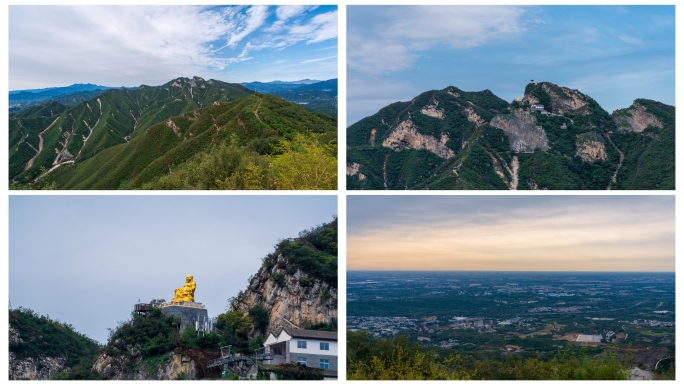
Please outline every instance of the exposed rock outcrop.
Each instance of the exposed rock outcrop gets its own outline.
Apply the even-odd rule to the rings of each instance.
[[[360,168],[360,164],[352,162],[353,163],[347,164],[347,168],[346,173],[349,176],[353,176],[358,174],[359,180],[365,180],[367,177],[363,174],[359,172]]]
[[[576,156],[580,156],[584,162],[592,162],[600,160],[605,160],[607,157],[604,143],[596,133],[588,133],[579,136],[577,142],[577,149]]]
[[[19,360],[13,352],[9,352],[9,378],[12,380],[45,380],[55,378],[58,373],[64,369],[64,365],[66,361],[66,357],[53,357],[41,356],[37,358],[31,358],[31,357]]]
[[[446,144],[449,139],[448,135],[442,134],[440,139],[419,133],[411,120],[407,119],[398,124],[388,137],[383,141],[382,146],[391,148],[396,151],[400,151],[409,148],[420,150],[427,150],[442,158],[447,159],[454,156],[454,151],[447,147]]]
[[[558,87],[549,83],[542,83],[542,88],[549,96],[551,98],[552,112],[561,115],[566,114],[588,114],[589,112],[587,106],[587,96],[566,87]]]
[[[183,355],[171,352],[163,357],[164,362],[152,370],[145,369],[144,364],[141,364],[141,356],[134,357],[132,362],[126,356],[110,356],[106,354],[101,355],[96,361],[93,366],[94,370],[104,377],[110,380],[171,380],[176,379],[179,375],[188,379],[196,379],[196,371],[195,362]],[[143,365],[138,369],[130,369],[138,365]]]
[[[565,87],[560,87],[547,82],[542,82],[534,87],[541,87],[541,90],[548,95],[549,99],[545,104],[550,104],[550,112],[561,115],[569,114],[572,115],[584,115],[589,114],[588,105],[589,97],[575,90]],[[531,93],[526,93],[522,102],[527,102],[529,105],[538,104],[542,101],[538,97]]]
[[[495,116],[490,123],[491,126],[502,129],[508,138],[512,152],[533,152],[535,149],[548,150],[548,139],[546,133],[541,127],[537,126],[537,122],[535,117],[529,113],[519,110],[515,110],[508,114]]]
[[[442,109],[438,109],[438,104],[439,104],[437,100],[434,100],[431,104],[427,105],[420,110],[421,113],[426,115],[429,116],[440,119],[444,119],[445,115],[444,110]]]
[[[258,273],[252,277],[247,289],[233,300],[233,307],[246,312],[252,307],[261,306],[270,313],[268,332],[276,332],[283,328],[302,327],[307,324],[326,323],[337,321],[337,288],[330,286],[326,283],[303,272],[297,267],[293,274],[287,272],[293,268],[282,255],[278,255],[276,264],[271,267],[262,267]],[[271,277],[278,276],[283,277],[276,279]]]
[[[612,117],[618,128],[618,130],[625,131],[641,132],[650,125],[661,128],[663,127],[662,123],[653,115],[647,112],[646,111],[646,107],[641,105],[635,101],[631,107],[626,109],[617,110],[613,112]]]
[[[464,111],[469,121],[474,123],[477,127],[479,127],[485,124],[485,121],[481,116],[477,115],[472,107],[468,107],[464,109]]]

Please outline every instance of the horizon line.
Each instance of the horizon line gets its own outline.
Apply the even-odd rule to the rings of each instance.
[[[8,92],[23,91],[39,90],[43,90],[55,88],[63,88],[68,87],[74,85],[92,85],[105,87],[114,89],[125,88],[136,88],[142,86],[147,86],[154,87],[161,86],[171,81],[176,80],[182,78],[186,78],[191,79],[195,77],[205,78],[198,76],[188,77],[184,76],[180,76],[172,79],[164,83],[157,85],[139,84],[141,85],[121,85],[113,86],[103,85],[95,83],[89,82],[80,82],[72,83],[67,85],[38,88],[9,89],[8,88]],[[254,80],[247,82],[241,82],[231,83],[227,81],[218,79],[210,78],[206,80],[215,80],[225,82],[231,84],[240,84],[254,82],[268,83],[277,82],[286,82],[284,83],[295,82],[305,80],[314,80],[317,82],[322,82],[332,80],[338,80],[338,77],[328,79],[324,80],[319,80],[307,78],[296,80],[289,81],[287,80],[278,80],[266,81]]]
[[[522,270],[518,271],[502,270],[372,270],[368,270],[348,269],[347,272],[509,272],[538,273],[608,273],[676,273],[676,271],[574,271],[570,270],[566,271],[551,270],[547,271],[528,271]]]

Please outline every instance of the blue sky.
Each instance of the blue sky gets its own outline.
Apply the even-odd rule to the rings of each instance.
[[[159,85],[178,77],[198,76],[232,82],[314,79],[325,80],[337,77],[337,41],[338,25],[337,6],[314,6],[297,5],[291,6],[9,6],[9,90],[30,89],[89,82],[109,86]]]
[[[182,286],[186,275],[192,274],[197,282],[195,300],[205,304],[212,318],[225,311],[226,300],[247,287],[247,279],[258,271],[262,258],[271,252],[280,239],[298,236],[299,231],[332,221],[337,212],[337,196],[33,196],[9,196],[9,296],[13,309],[22,306],[71,324],[80,332],[101,342],[106,342],[107,328],[114,328],[118,321],[127,320],[137,300],[171,299],[175,288]]]
[[[675,106],[675,6],[349,6],[347,10],[347,125],[351,124],[393,102],[409,100],[423,92],[452,85],[467,91],[491,90],[494,94],[508,101],[523,95],[525,86],[530,80],[547,81],[579,90],[595,99],[607,112],[628,107],[635,98],[649,98]]]

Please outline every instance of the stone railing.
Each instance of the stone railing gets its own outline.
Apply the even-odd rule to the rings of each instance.
[[[193,308],[205,309],[205,307],[203,304],[196,302],[179,302],[177,303],[170,302],[166,303],[162,303],[159,307],[162,308],[173,306],[180,306],[184,307]]]

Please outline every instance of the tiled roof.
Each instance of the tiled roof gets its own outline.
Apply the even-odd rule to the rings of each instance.
[[[323,331],[312,330],[290,329],[284,329],[282,330],[290,335],[290,336],[300,338],[306,338],[328,340],[338,340],[337,332]]]

